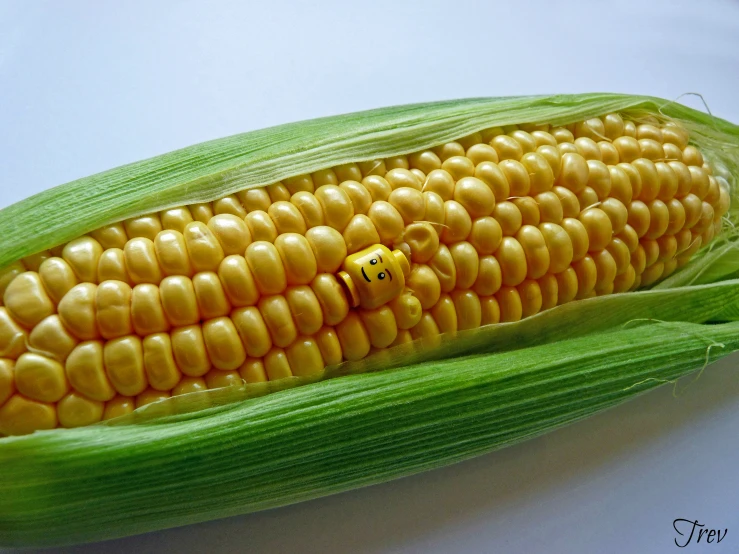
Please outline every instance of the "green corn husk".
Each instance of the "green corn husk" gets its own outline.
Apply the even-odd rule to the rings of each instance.
[[[692,373],[739,348],[739,256],[736,251],[737,233],[732,230],[703,250],[690,263],[652,290],[594,298],[564,305],[516,323],[494,325],[388,350],[361,362],[344,364],[319,376],[195,393],[149,405],[124,418],[85,428],[39,432],[27,437],[0,438],[0,544],[9,546],[60,545],[113,538],[279,506],[396,478],[459,461],[545,433]],[[607,94],[464,100],[396,107],[281,126],[198,145],[57,187],[0,211],[0,266],[112,222],[176,205],[211,200],[236,191],[337,164],[408,153],[493,126],[527,122],[563,124],[615,111],[637,115],[649,113],[679,120],[690,130],[692,139],[733,187],[729,225],[738,221],[735,175],[739,175],[739,126],[657,98]]]

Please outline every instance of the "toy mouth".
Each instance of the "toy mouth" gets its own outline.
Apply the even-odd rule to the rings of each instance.
[[[365,272],[364,268],[362,266],[361,271],[361,272],[363,276],[367,282],[371,282],[371,280],[370,280]]]

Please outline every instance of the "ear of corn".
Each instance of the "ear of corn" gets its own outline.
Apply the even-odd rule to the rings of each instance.
[[[14,435],[57,426],[76,427],[109,418],[111,427],[91,428],[96,444],[113,453],[122,436],[138,436],[144,457],[187,444],[220,460],[225,475],[247,475],[229,463],[264,439],[258,429],[242,440],[229,435],[242,427],[224,428],[219,435],[232,448],[223,453],[190,426],[209,428],[225,414],[247,425],[267,405],[289,416],[302,405],[297,392],[245,400],[306,383],[320,405],[325,378],[355,373],[354,378],[332,380],[348,392],[337,413],[353,414],[353,387],[374,383],[373,371],[398,367],[386,377],[403,396],[408,379],[440,371],[444,392],[422,377],[403,401],[427,419],[415,426],[430,452],[451,446],[429,439],[421,427],[451,425],[450,413],[432,414],[421,408],[428,397],[454,390],[467,391],[458,402],[473,402],[476,392],[452,374],[458,363],[437,361],[469,354],[494,374],[503,349],[542,355],[542,346],[558,340],[586,341],[599,354],[605,332],[617,342],[632,338],[631,329],[611,333],[613,327],[651,318],[677,322],[734,321],[739,284],[730,278],[739,271],[730,201],[737,171],[736,126],[657,99],[616,95],[584,95],[573,97],[487,99],[394,108],[275,128],[202,145],[69,184],[3,210],[0,259],[10,263],[0,276],[4,303],[0,315],[0,432]],[[215,510],[205,482],[185,513],[138,520],[133,514],[152,513],[145,505],[130,506],[132,527],[107,525],[123,492],[113,488],[97,500],[106,535],[92,533],[86,523],[46,534],[49,544],[115,536],[266,507],[408,472],[375,473],[371,459],[359,480],[343,480],[341,471],[328,472],[321,486],[280,497],[281,483],[264,483],[265,500],[246,486],[233,496],[233,505]],[[18,542],[37,541],[23,525],[55,510],[35,503],[33,484],[21,478],[0,504],[0,524],[17,531]],[[519,439],[608,405],[597,398],[608,388],[599,381],[577,407],[552,404],[549,423],[503,418],[495,431]],[[88,435],[57,431],[0,440],[0,457],[12,469],[22,448],[38,448],[38,455],[67,451],[71,442]],[[649,325],[640,336],[693,332],[705,338],[724,331],[687,326]],[[549,370],[565,382],[575,373],[553,343]],[[649,381],[665,368],[660,347],[638,374]],[[122,456],[114,481],[130,483],[131,459]],[[46,220],[49,201],[77,215]],[[169,485],[151,486],[151,472],[138,481],[159,499]],[[80,460],[94,470],[99,458],[87,450]],[[482,396],[479,410],[493,413],[493,396]],[[622,389],[613,403],[642,390],[641,385]],[[612,295],[659,282],[654,291]],[[310,456],[319,465],[324,446],[316,442]],[[373,430],[360,424],[364,441],[373,442]],[[440,454],[427,460],[433,466],[453,459]],[[513,395],[524,410],[532,398]],[[687,362],[673,377],[695,368]],[[483,441],[488,449],[508,442]]]

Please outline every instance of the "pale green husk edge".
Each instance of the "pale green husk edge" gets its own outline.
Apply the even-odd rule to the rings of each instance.
[[[57,545],[112,538],[288,504],[437,467],[517,442],[586,416],[689,373],[739,348],[739,283],[734,231],[728,233],[666,282],[650,291],[597,298],[565,305],[517,323],[492,326],[395,349],[361,362],[332,368],[306,387],[307,379],[194,394],[147,407],[117,421],[77,430],[58,430],[0,441],[0,545]],[[0,265],[54,245],[109,222],[183,203],[211,200],[234,191],[340,163],[410,152],[496,125],[529,122],[565,123],[613,111],[659,114],[681,120],[734,189],[738,170],[739,127],[673,103],[650,97],[594,94],[587,95],[467,100],[391,108],[293,124],[210,142],[84,179],[43,193],[0,211]]]

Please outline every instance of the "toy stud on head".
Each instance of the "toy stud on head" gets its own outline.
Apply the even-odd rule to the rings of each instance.
[[[343,264],[343,271],[338,273],[339,280],[344,286],[347,292],[348,300],[352,307],[360,306],[367,309],[371,309],[381,306],[397,296],[403,291],[405,284],[405,278],[410,274],[410,266],[404,254],[399,250],[390,251],[387,247],[378,244],[366,248],[347,257]]]

